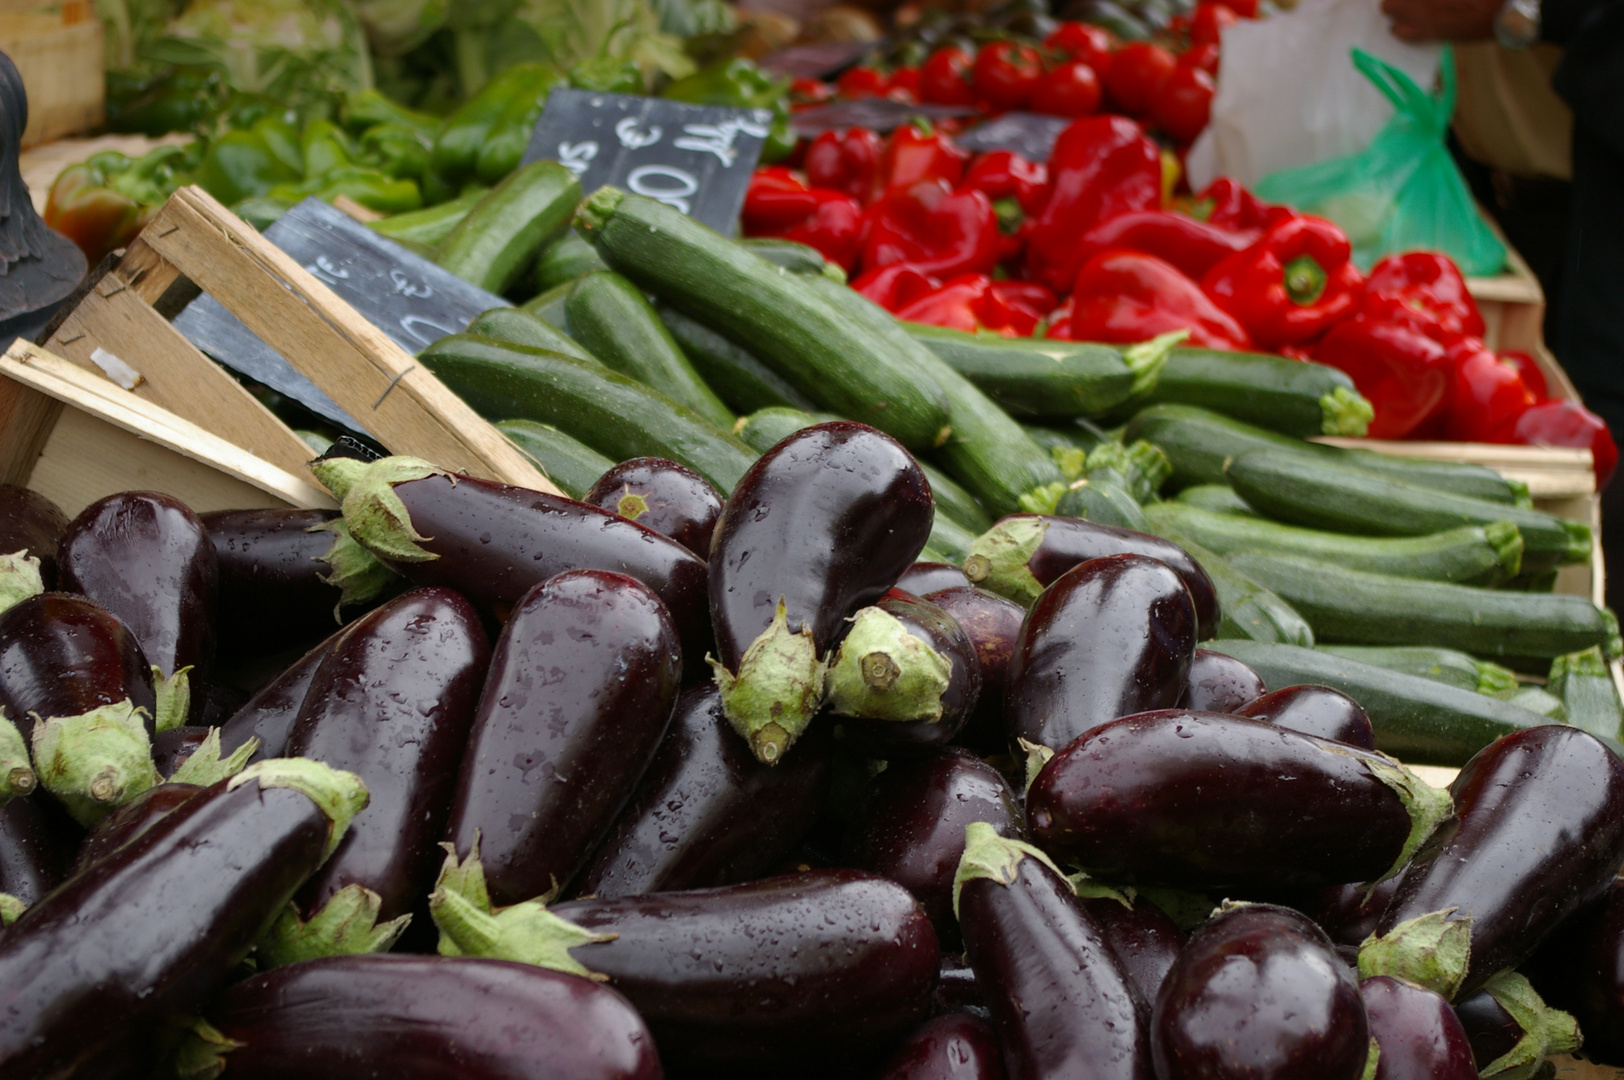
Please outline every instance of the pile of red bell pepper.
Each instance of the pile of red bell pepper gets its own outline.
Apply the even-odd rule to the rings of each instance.
[[[1124,117],[1099,115],[1077,119],[1060,134],[1047,165],[1002,150],[971,156],[946,134],[923,125],[900,127],[887,138],[858,128],[820,134],[806,150],[800,171],[777,165],[756,171],[741,216],[746,235],[787,237],[810,245],[847,270],[853,288],[907,321],[1016,336],[1131,343],[1186,329],[1193,344],[1222,349],[1270,352],[1324,363],[1347,372],[1375,410],[1370,436],[1591,447],[1600,478],[1610,474],[1617,455],[1603,422],[1574,402],[1548,401],[1544,376],[1529,356],[1489,350],[1483,320],[1456,265],[1445,255],[1421,252],[1389,256],[1364,276],[1352,261],[1350,240],[1332,222],[1263,203],[1233,180],[1222,177],[1196,196],[1171,197],[1163,153],[1138,124]]]

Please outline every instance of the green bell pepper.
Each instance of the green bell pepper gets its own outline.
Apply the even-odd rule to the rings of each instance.
[[[342,108],[342,118],[346,129],[353,134],[359,135],[379,125],[388,125],[414,131],[431,144],[441,125],[440,118],[402,105],[377,90],[369,90],[349,96]]]
[[[765,109],[774,113],[771,128],[762,148],[761,162],[768,163],[784,159],[794,150],[796,138],[790,129],[790,117],[788,103],[788,80],[771,76],[748,60],[736,57],[712,65],[671,84],[663,93],[666,98],[695,104]]]

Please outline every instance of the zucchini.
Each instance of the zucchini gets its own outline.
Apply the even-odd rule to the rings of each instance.
[[[1344,372],[1329,366],[1272,355],[1242,353],[1195,347],[1174,348],[1156,381],[1127,404],[1132,409],[1162,403],[1199,406],[1231,418],[1292,436],[1364,436],[1373,415],[1372,405],[1357,392],[1352,381]],[[1126,411],[1117,418],[1129,419]]]
[[[896,348],[826,303],[807,283],[828,280],[818,276],[803,278],[775,266],[673,208],[654,200],[606,186],[587,198],[576,215],[576,224],[610,266],[671,306],[749,348],[805,394],[832,412],[880,428],[911,449],[938,445],[947,435],[947,408],[942,389]]]
[[[539,318],[560,331],[568,333],[566,309],[568,297],[574,283],[570,281],[549,289],[521,305],[520,309]]]
[[[532,274],[535,287],[543,291],[573,281],[590,273],[607,269],[606,265],[588,242],[573,230],[567,230],[560,237],[540,250],[535,261]]]
[[[525,419],[552,425],[617,462],[636,457],[665,457],[694,469],[725,494],[730,491],[757,457],[749,448],[659,392],[621,374],[556,353],[469,335],[453,335],[433,343],[418,356],[422,363],[481,415],[494,420]]]
[[[1284,597],[1309,621],[1318,640],[1356,644],[1432,644],[1502,659],[1515,668],[1538,659],[1536,670],[1544,671],[1554,657],[1598,645],[1612,658],[1624,651],[1615,616],[1580,596],[1519,593],[1371,573],[1300,557],[1244,552],[1229,557],[1232,566]]]
[[[1554,723],[1566,723],[1568,719],[1564,702],[1540,687],[1534,686],[1524,686],[1503,697],[1509,703],[1539,714]]]
[[[762,258],[793,273],[805,275],[816,274],[826,274],[830,265],[819,250],[805,244],[778,237],[747,238],[737,242],[743,247]]]
[[[1217,513],[1255,518],[1260,516],[1227,484],[1199,484],[1186,488],[1175,497],[1174,502]]]
[[[922,553],[918,561],[931,561],[946,562],[956,566],[961,564],[968,555],[977,535],[960,525],[945,513],[937,513],[934,517],[926,549],[935,556],[929,559]]]
[[[1033,441],[1053,455],[1055,451],[1080,451],[1085,454],[1103,442],[1110,441],[1109,434],[1094,427],[1080,424],[1050,426],[1035,424],[1023,424],[1022,428]]]
[[[475,317],[464,331],[469,334],[493,338],[510,343],[549,350],[589,363],[602,366],[601,361],[556,327],[523,309],[507,307],[491,309]]]
[[[1145,512],[1132,496],[1118,484],[1109,480],[1084,478],[1070,484],[1056,505],[1055,513],[1062,516],[1076,517],[1142,532],[1150,532]]]
[[[1147,506],[1146,515],[1172,526],[1223,556],[1243,551],[1300,556],[1328,561],[1340,567],[1426,580],[1473,583],[1496,582],[1516,575],[1521,561],[1522,541],[1516,525],[1501,520],[1484,526],[1467,526],[1419,537],[1374,538],[1302,528],[1255,517],[1212,512],[1176,501]]]
[[[579,500],[614,465],[614,461],[569,435],[549,425],[529,420],[510,419],[497,422],[494,426],[522,452],[535,461],[562,491],[571,498]]]
[[[1379,750],[1409,763],[1460,767],[1480,750],[1501,737],[1526,728],[1546,724],[1546,718],[1499,699],[1437,681],[1301,647],[1248,641],[1221,641],[1204,647],[1229,655],[1251,667],[1272,690],[1300,684],[1323,684],[1351,696],[1371,718]]]
[[[574,174],[555,161],[540,161],[516,170],[483,197],[437,248],[434,260],[445,269],[490,292],[502,294],[518,282],[539,251],[567,229],[571,215],[582,194]]]
[[[565,306],[570,334],[610,368],[633,378],[683,404],[723,430],[731,428],[735,418],[699,376],[639,288],[620,274],[604,269],[576,280]]]
[[[755,357],[749,350],[730,341],[726,337],[665,305],[656,305],[656,313],[698,373],[726,405],[742,415],[771,407],[784,407],[813,412],[817,406],[785,379]]]
[[[1565,521],[1543,513],[1423,487],[1351,467],[1311,459],[1296,453],[1267,450],[1244,453],[1231,461],[1226,471],[1231,486],[1253,507],[1272,518],[1299,525],[1361,535],[1421,536],[1463,526],[1509,521],[1519,529],[1523,542],[1523,574],[1535,574],[1559,564],[1587,561],[1591,552],[1590,529],[1583,524]]]
[[[1614,739],[1624,737],[1624,707],[1604,657],[1598,648],[1590,649],[1558,657],[1551,666],[1547,686],[1548,691],[1563,701],[1568,722],[1598,736]]]
[[[1153,527],[1151,532],[1180,545],[1200,564],[1214,584],[1222,616],[1217,637],[1224,640],[1237,639],[1311,647],[1315,644],[1313,632],[1307,621],[1284,599],[1231,566],[1226,560],[1173,530],[1158,531]]]
[[[1319,645],[1319,649],[1334,656],[1434,680],[1483,694],[1502,695],[1515,692],[1519,685],[1513,672],[1493,662],[1480,660],[1460,651],[1430,646],[1385,646]]]
[[[383,236],[400,243],[425,246],[431,249],[443,242],[486,193],[488,189],[474,186],[457,198],[434,206],[393,215],[368,223],[368,227]]]

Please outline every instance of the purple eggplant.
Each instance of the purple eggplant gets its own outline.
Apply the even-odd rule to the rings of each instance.
[[[60,508],[48,498],[27,488],[7,484],[0,486],[0,556],[22,554],[37,561],[42,587],[48,590],[55,587],[59,543],[69,521]]]
[[[1081,563],[1102,557],[1129,554],[1155,559],[1171,567],[1188,589],[1195,609],[1201,641],[1213,637],[1221,620],[1216,592],[1210,577],[1182,547],[1159,537],[1076,518],[1023,514],[1007,516],[975,541],[965,562],[965,572],[972,583],[1028,605],[1064,574]]]
[[[723,508],[723,495],[698,473],[676,462],[656,457],[642,457],[621,462],[607,471],[582,498],[582,502],[612,512],[671,538],[702,558],[708,557],[714,530]]]
[[[759,763],[727,724],[714,683],[689,688],[679,699],[669,730],[639,788],[581,875],[578,892],[605,898],[734,884],[760,876],[793,851],[812,827],[830,785],[830,725],[820,722],[808,730],[797,753],[774,767]]]
[[[914,596],[886,599],[857,613],[830,665],[826,683],[827,706],[839,719],[851,744],[870,756],[885,759],[922,754],[950,743],[967,722],[980,695],[982,680],[975,648],[962,628],[938,606]]]
[[[64,818],[37,793],[31,797],[14,799],[0,807],[0,893],[9,895],[28,905],[35,903],[66,877],[69,863],[66,853],[71,851],[67,837],[78,828]]]
[[[1330,687],[1309,684],[1287,687],[1259,696],[1238,709],[1228,711],[1295,731],[1375,751],[1376,742],[1370,718],[1363,708],[1350,697]]]
[[[207,739],[210,729],[202,726],[181,726],[158,733],[152,740],[152,761],[160,776],[171,777],[176,771]]]
[[[880,1072],[878,1080],[1005,1080],[996,1035],[986,1021],[965,1013],[948,1013],[927,1021],[912,1033],[890,1057]]]
[[[960,568],[951,564],[931,562],[916,562],[901,575],[895,587],[916,596],[923,597],[946,589],[970,587],[969,579]]]
[[[1197,711],[1237,713],[1241,707],[1265,694],[1266,688],[1261,678],[1247,665],[1224,654],[1202,649],[1195,649],[1184,692],[1179,702],[1179,707]]]
[[[1399,878],[1395,876],[1370,887],[1355,882],[1326,888],[1302,905],[1302,910],[1311,915],[1338,946],[1357,947],[1375,931],[1378,922],[1397,889]]]
[[[276,761],[259,765],[194,797],[140,836],[90,865],[26,911],[0,938],[0,1074],[10,1077],[144,1076],[192,1023],[307,876],[314,872],[367,794],[358,779],[314,762]]]
[[[1573,1013],[1585,1035],[1584,1050],[1589,1058],[1615,1066],[1624,1066],[1624,879],[1615,879],[1601,895],[1574,914],[1543,943],[1525,969],[1539,992],[1552,1004]]]
[[[1450,813],[1448,794],[1429,787],[1390,758],[1252,720],[1222,714],[1167,710],[1126,717],[1092,730],[1055,755],[1038,774],[1027,795],[1027,819],[1034,841],[1054,856],[1072,859],[1097,877],[1195,889],[1292,889],[1380,879],[1404,864],[1412,850]]]
[[[958,876],[956,906],[968,959],[986,995],[1010,1080],[1038,1080],[1056,1077],[1088,1077],[1103,1080],[1150,1080],[1151,1060],[1145,1029],[1147,1006],[1123,968],[1100,926],[1077,904],[1069,885],[1044,855],[1028,845],[999,837],[990,824],[971,823]]]
[[[1079,903],[1098,923],[1112,947],[1123,969],[1147,1003],[1153,1003],[1161,985],[1185,942],[1185,936],[1171,917],[1158,906],[1142,897],[1134,897],[1126,903],[1112,895],[1079,898]]]
[[[1598,739],[1575,727],[1548,725],[1522,730],[1497,740],[1469,760],[1451,786],[1455,815],[1415,853],[1377,927],[1377,936],[1360,949],[1361,972],[1408,977],[1454,999],[1478,989],[1496,972],[1522,964],[1554,927],[1606,888],[1624,865],[1624,764]],[[1469,941],[1469,961],[1459,970],[1462,942]]]
[[[659,747],[679,692],[681,653],[676,630],[664,605],[646,585],[625,575],[590,570],[564,573],[529,591],[515,608],[497,644],[474,719],[452,803],[447,835],[460,852],[478,847],[492,901],[504,906],[555,892],[568,884],[611,826]]]
[[[1359,1080],[1372,1050],[1367,1017],[1352,972],[1340,961],[1323,932],[1304,916],[1287,908],[1255,904],[1238,906],[1214,917],[1194,933],[1162,985],[1150,1027],[1157,1078],[1164,1080],[1218,1080],[1245,1076],[1249,1080]]]
[[[212,682],[202,687],[203,699],[199,725],[207,727],[219,727],[244,707],[252,697],[250,693],[237,687],[218,682]]]
[[[959,935],[953,908],[953,878],[964,850],[966,826],[973,821],[988,822],[1001,837],[1021,839],[1021,813],[1015,795],[998,771],[962,749],[950,748],[925,758],[890,762],[869,787],[847,842],[846,863],[880,875],[907,887],[922,904],[944,946],[957,946]]]
[[[717,527],[710,557],[709,592],[725,714],[763,762],[775,762],[803,730],[821,705],[825,664],[850,615],[879,600],[918,556],[929,535],[934,510],[929,486],[917,463],[897,441],[865,425],[841,421],[805,428],[775,445],[752,466],[732,492]]]
[[[609,512],[559,496],[448,473],[418,459],[391,456],[368,464],[354,459],[329,459],[312,466],[320,479],[342,498],[349,533],[385,564],[417,585],[453,588],[486,609],[503,616],[531,588],[560,573],[580,569],[605,570],[634,577],[660,595],[678,629],[690,673],[700,670],[708,639],[705,561],[677,542]]]
[[[163,783],[148,789],[119,808],[92,828],[81,843],[75,859],[73,872],[78,873],[90,864],[106,856],[124,844],[145,832],[170,812],[206,789],[197,785],[185,783]]]
[[[1577,1050],[1582,1044],[1587,1056],[1605,1062],[1606,1055],[1598,1056],[1590,1043],[1588,1028],[1583,1033],[1575,1016],[1547,1005],[1527,978],[1514,971],[1501,971],[1490,978],[1481,989],[1461,997],[1453,1007],[1482,1076],[1535,1076],[1546,1056]],[[1603,1051],[1616,1037],[1616,1032],[1605,1030],[1597,1032]]]
[[[982,676],[982,688],[970,720],[958,737],[959,742],[980,754],[1002,752],[1008,744],[1003,718],[1012,657],[1026,612],[1021,606],[993,593],[973,587],[957,587],[928,594],[924,598],[938,606],[959,624],[974,646]]]
[[[991,1016],[984,993],[976,980],[975,973],[961,953],[941,952],[937,980],[933,993],[931,1013],[935,1015],[963,1012],[984,1020],[990,1020]]]
[[[1379,1055],[1374,1080],[1477,1080],[1478,1072],[1466,1033],[1448,1002],[1432,991],[1390,976],[1378,976],[1360,981],[1359,993],[1364,1005],[1371,1037],[1376,1041]]]
[[[447,589],[413,589],[357,621],[322,662],[313,678],[288,739],[287,754],[315,759],[359,775],[372,795],[369,807],[329,861],[302,889],[297,900],[306,917],[321,907],[340,889],[355,883],[380,895],[381,919],[392,919],[410,911],[431,883],[458,770],[489,658],[489,647],[477,614],[467,600]]]
[[[1174,706],[1184,691],[1196,641],[1196,618],[1188,591],[1172,568],[1136,554],[1099,558],[1072,568],[1047,589],[1027,615],[1012,660],[1006,714],[1009,736],[1058,750],[1086,732],[1119,717]]]
[[[660,1080],[661,1070],[646,1026],[620,994],[588,980],[528,965],[500,961],[411,956],[365,955],[318,959],[264,972],[233,986],[214,1001],[207,1018],[227,1042],[216,1045],[226,1080],[350,1080],[362,1076],[458,1078],[462,1080]]]
[[[335,632],[310,650],[259,689],[252,698],[221,725],[222,751],[230,753],[253,737],[261,743],[250,760],[284,756],[288,738],[312,680],[321,664],[351,628],[347,627]]]

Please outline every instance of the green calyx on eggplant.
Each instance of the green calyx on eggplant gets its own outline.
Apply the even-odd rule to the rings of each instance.
[[[244,769],[260,747],[259,740],[251,737],[227,755],[222,756],[220,728],[208,728],[206,734],[198,745],[171,774],[165,782],[207,787],[217,782],[234,776]]]
[[[399,576],[353,538],[345,521],[341,516],[312,529],[331,533],[333,539],[325,553],[317,557],[330,568],[330,572],[321,576],[321,581],[339,591],[333,609],[334,620],[340,620],[342,608],[368,604],[384,596],[399,580]]]
[[[1549,1056],[1572,1052],[1585,1043],[1575,1016],[1547,1004],[1525,976],[1509,969],[1495,974],[1475,993],[1460,1001],[1455,1008],[1474,1050],[1484,1049],[1478,1074],[1486,1080],[1532,1080]]]
[[[261,970],[323,957],[387,952],[406,930],[412,919],[410,913],[385,922],[379,919],[382,901],[377,893],[359,884],[351,884],[340,889],[308,920],[302,917],[297,905],[290,902],[269,930],[258,941],[255,954]]]
[[[311,467],[314,474],[342,503],[345,522],[350,536],[383,559],[399,563],[426,562],[440,557],[420,546],[427,538],[415,531],[408,511],[395,490],[395,485],[434,476],[444,476],[456,485],[458,479],[449,472],[421,459],[404,456],[391,456],[369,463],[350,458],[333,458],[317,461]]]
[[[1014,884],[1017,879],[1020,863],[1030,856],[1061,878],[1066,877],[1044,851],[1019,839],[1003,836],[993,824],[983,821],[973,821],[966,826],[964,848],[953,878],[952,905],[955,917],[959,917],[959,902],[964,885],[970,881],[984,879],[1006,886]]]
[[[1540,945],[1536,955],[1523,967],[1539,991],[1551,1003],[1575,1014],[1586,1036],[1585,1052],[1592,1060],[1624,1066],[1624,879],[1616,879],[1598,898],[1570,917]]]
[[[0,712],[0,807],[12,799],[29,795],[38,786],[38,778],[33,769],[28,749],[15,725]]]
[[[939,721],[942,717],[942,698],[950,684],[954,664],[913,633],[897,617],[878,605],[861,609],[851,618],[852,626],[840,644],[826,674],[826,703],[840,715],[887,721]]]
[[[786,605],[781,598],[770,625],[750,645],[737,664],[737,672],[729,671],[721,662],[709,657],[726,718],[763,764],[775,764],[804,731],[824,702],[828,663],[819,656],[815,639],[804,625],[800,631],[789,630]]]
[[[0,893],[0,927],[7,927],[13,924],[26,910],[28,905],[17,897],[4,893]]]
[[[100,707],[76,716],[41,719],[34,724],[32,752],[42,786],[56,798],[79,824],[89,827],[128,800],[162,781],[153,763],[147,716],[128,701]]]
[[[679,463],[657,457],[639,457],[620,462],[605,472],[580,501],[623,516],[674,540],[703,558],[708,555],[714,531],[724,504],[724,497],[706,478]]]
[[[39,560],[25,550],[7,554],[0,554],[0,613],[25,599],[44,592],[45,588]]]

